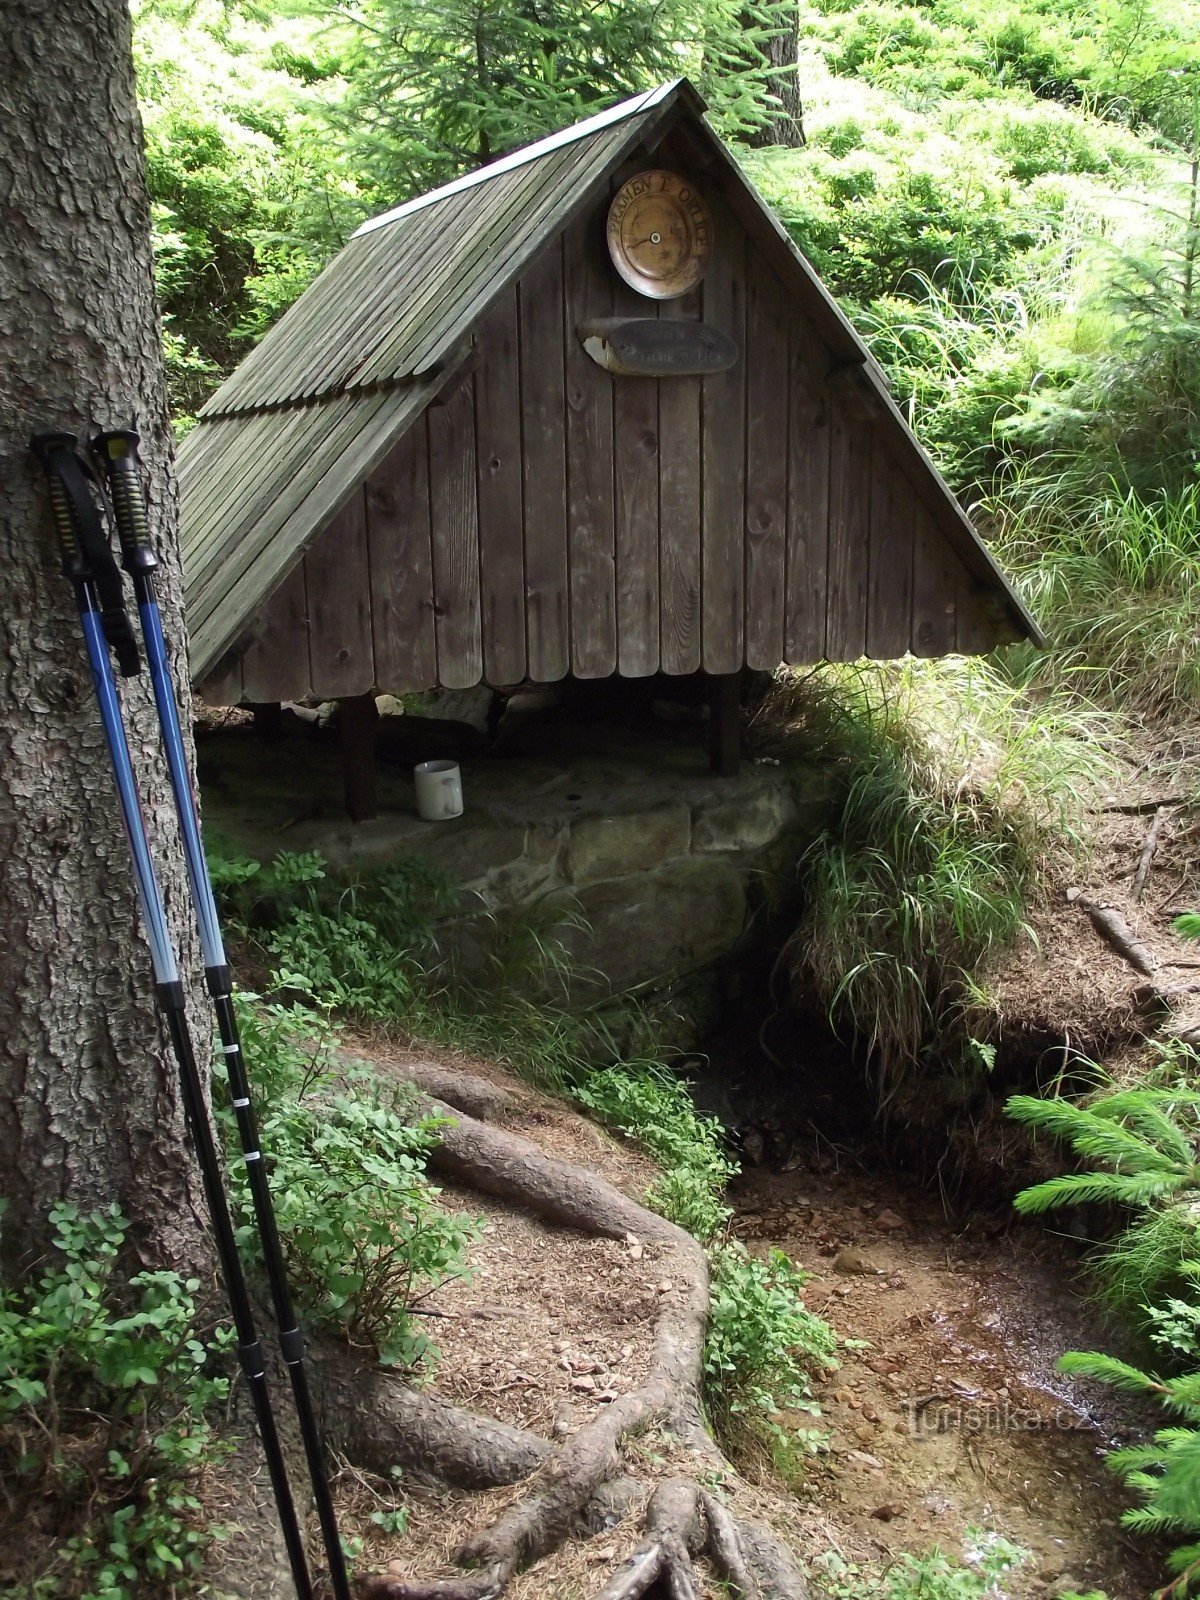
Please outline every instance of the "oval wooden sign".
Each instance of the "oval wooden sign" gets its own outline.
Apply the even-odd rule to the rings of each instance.
[[[697,321],[647,318],[612,318],[580,323],[577,332],[585,350],[601,368],[615,374],[659,377],[708,374],[726,370],[736,363],[739,352],[735,341],[720,330]]]

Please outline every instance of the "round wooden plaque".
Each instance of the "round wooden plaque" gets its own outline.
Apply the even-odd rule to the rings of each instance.
[[[639,293],[655,299],[675,298],[688,292],[703,277],[711,255],[713,239],[712,218],[702,196],[691,182],[670,171],[656,169],[643,172],[628,180],[614,197],[608,213],[607,234],[609,252],[619,275]]]

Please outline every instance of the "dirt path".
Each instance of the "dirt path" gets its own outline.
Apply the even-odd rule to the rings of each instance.
[[[841,1370],[818,1390],[831,1441],[830,1455],[811,1474],[805,1506],[810,1551],[825,1537],[850,1562],[880,1563],[904,1551],[959,1550],[965,1526],[997,1530],[1032,1552],[1032,1562],[1010,1584],[1013,1597],[1051,1597],[1070,1589],[1102,1588],[1113,1600],[1144,1600],[1163,1570],[1145,1544],[1127,1537],[1118,1521],[1127,1499],[1103,1465],[1103,1449],[1140,1429],[1143,1421],[1108,1391],[1083,1392],[1053,1371],[1063,1349],[1092,1347],[1101,1334],[1072,1285],[1068,1259],[1053,1240],[993,1219],[953,1228],[923,1192],[853,1170],[830,1174],[757,1169],[741,1177],[735,1189],[736,1231],[753,1251],[777,1244],[814,1275],[805,1299],[848,1338],[868,1341],[867,1349],[846,1352]]]

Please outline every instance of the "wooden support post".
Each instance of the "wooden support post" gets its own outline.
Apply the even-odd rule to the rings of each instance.
[[[709,675],[710,741],[710,767],[712,772],[720,776],[734,776],[738,773],[740,754],[740,700],[741,672]]]
[[[281,702],[251,702],[249,708],[252,714],[254,731],[265,739],[274,740],[280,738],[283,732],[282,707]]]
[[[377,814],[376,787],[376,755],[375,740],[378,711],[372,693],[344,698],[339,702],[339,720],[346,812],[353,822],[369,820]]]

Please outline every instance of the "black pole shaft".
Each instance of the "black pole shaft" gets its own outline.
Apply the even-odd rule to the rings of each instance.
[[[184,1008],[184,998],[181,986],[157,986],[157,999],[164,1015],[180,1075],[185,1113],[200,1170],[223,1279],[236,1331],[238,1356],[247,1382],[277,1504],[289,1563],[299,1600],[312,1600],[313,1591],[304,1545],[271,1404],[264,1361],[220,1173],[220,1165]]]
[[[351,1589],[334,1508],[323,1444],[304,1364],[304,1338],[296,1318],[233,1005],[231,978],[186,766],[178,708],[170,675],[153,577],[157,563],[151,547],[142,488],[137,469],[137,434],[131,429],[100,434],[93,444],[108,480],[124,564],[132,579],[154,691],[154,698],[188,870],[188,876],[204,952],[206,985],[212,998],[265,1269],[278,1329],[279,1348],[289,1374],[314,1499],[325,1547],[334,1600],[351,1600]]]
[[[200,1171],[215,1238],[218,1261],[233,1316],[239,1358],[248,1383],[298,1600],[314,1600],[301,1531],[273,1414],[260,1345],[228,1207],[203,1088],[186,1019],[185,996],[141,805],[109,654],[112,636],[107,634],[93,576],[93,560],[108,561],[107,551],[69,434],[37,435],[31,444],[44,466],[66,575],[72,584],[133,870],[134,883],[149,945],[157,1000],[163,1014],[179,1071],[185,1114]],[[119,577],[111,598],[119,602]]]
[[[304,1364],[304,1337],[296,1318],[282,1250],[232,998],[228,967],[208,969],[206,977],[212,999],[260,1238],[263,1259],[278,1328],[280,1351],[288,1370],[318,1517],[321,1525],[335,1600],[350,1600],[351,1590],[330,1489],[322,1438]]]

